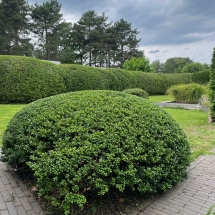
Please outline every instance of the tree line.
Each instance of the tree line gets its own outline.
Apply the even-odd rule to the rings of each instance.
[[[64,63],[78,63],[84,65],[106,67],[112,67],[117,66],[121,67],[124,62],[131,57],[144,57],[144,51],[138,49],[140,40],[137,37],[138,33],[137,29],[132,29],[131,24],[123,19],[113,22],[108,22],[108,17],[103,13],[99,16],[95,11],[90,10],[82,14],[78,22],[73,24],[64,20],[61,11],[61,4],[56,0],[52,0],[46,1],[41,4],[36,3],[31,5],[25,0],[0,0],[0,54],[5,55],[12,55],[33,56],[40,59],[60,61]]]
[[[167,59],[164,63],[163,63],[158,60],[156,60],[151,64],[153,68],[154,71],[158,73],[194,73],[202,71],[205,71],[210,69],[210,65],[206,64],[207,63],[203,64],[198,62],[193,62],[190,58],[186,57],[187,58],[181,57],[175,57]]]

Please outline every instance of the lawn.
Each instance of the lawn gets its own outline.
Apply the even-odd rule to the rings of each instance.
[[[2,144],[2,136],[4,132],[4,131],[6,128],[8,123],[14,115],[17,112],[23,107],[26,105],[7,105],[9,104],[5,105],[1,104],[0,107],[0,147]]]
[[[208,113],[200,111],[194,110],[177,109],[171,108],[164,108],[172,117],[174,119],[178,122],[180,126],[185,132],[188,138],[191,148],[192,155],[191,156],[192,160],[203,154],[209,153],[210,150],[215,147],[215,125],[208,124]],[[3,133],[6,128],[8,123],[15,113],[26,105],[0,105],[0,147],[2,143],[2,137]],[[149,100],[155,102],[164,101],[170,101],[172,97],[166,96],[150,96]]]
[[[169,101],[173,101],[174,99],[172,96],[168,95],[160,95],[156,96],[149,96],[149,100],[152,102],[160,102]]]
[[[164,108],[172,117],[174,119],[178,122],[180,126],[185,132],[187,136],[191,149],[191,159],[193,160],[199,156],[200,155],[209,153],[211,149],[215,148],[215,124],[209,124],[208,121],[208,113],[200,110],[190,110],[180,109],[168,108]]]

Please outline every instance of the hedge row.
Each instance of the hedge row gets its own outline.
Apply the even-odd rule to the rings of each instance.
[[[127,71],[120,69],[106,69],[96,68],[78,65],[56,65],[52,63],[28,57],[14,56],[0,56],[0,103],[28,103],[38,99],[66,92],[85,90],[93,90],[97,89],[102,90],[115,90],[120,91],[131,88],[140,88],[146,91],[150,95],[154,95],[165,94],[166,90],[172,85],[191,83],[192,74],[166,74],[146,73],[135,71]]]

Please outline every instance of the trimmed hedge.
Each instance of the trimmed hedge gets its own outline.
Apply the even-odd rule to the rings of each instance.
[[[123,91],[123,92],[134,95],[138,96],[142,98],[148,99],[148,93],[145,91],[141,89],[137,88],[133,88],[131,89],[127,89]]]
[[[122,91],[131,88],[140,88],[146,91],[150,95],[160,95],[165,94],[166,91],[170,86],[183,83],[186,84],[191,82],[192,74],[165,74],[147,73],[135,71],[128,71],[120,69],[106,69],[96,68],[78,65],[56,65],[52,63],[43,61],[36,59],[27,57],[15,56],[0,56],[0,103],[28,103],[38,99],[66,92],[85,90],[113,90]]]
[[[28,57],[12,56],[0,56],[0,103],[28,103],[35,100],[65,92],[66,90],[63,79],[58,72],[57,65],[49,62],[43,61]]]
[[[193,83],[189,84],[186,84],[188,85],[183,84],[170,87],[167,91],[167,94],[169,94],[174,97],[175,101],[177,102],[188,103],[192,103],[197,104],[200,98],[204,97],[203,96],[206,92],[206,87],[199,84]]]
[[[190,149],[185,134],[176,122],[163,109],[147,100],[126,93],[113,91],[81,91],[54,96],[36,101],[26,106],[12,118],[3,136],[3,145],[2,150],[9,163],[16,165],[18,169],[33,170],[39,191],[52,205],[58,212],[62,211],[66,214],[71,214],[71,208],[75,205],[81,207],[88,201],[86,196],[90,193],[94,196],[104,195],[113,189],[123,192],[129,189],[143,194],[164,191],[171,188],[173,184],[181,181],[185,175],[185,170],[190,161]]]
[[[199,72],[193,73],[192,78],[191,77],[192,82],[202,84],[208,84],[210,80],[210,69],[207,70]]]

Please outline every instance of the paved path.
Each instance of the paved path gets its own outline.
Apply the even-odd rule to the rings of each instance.
[[[42,209],[41,208],[34,198],[32,194],[28,189],[21,181],[11,168],[11,167],[7,165],[7,164],[0,161],[0,215],[43,215]]]
[[[208,155],[204,156],[200,156],[196,161],[192,163],[188,170],[188,178],[183,181],[180,185],[174,186],[171,190],[160,196],[143,208],[130,214],[131,215],[204,215],[213,204],[215,204],[215,155]],[[14,173],[10,166],[0,161],[0,215],[44,215],[41,208],[34,198],[32,194],[28,189]],[[212,211],[215,212],[215,207]]]
[[[211,206],[215,204],[215,155],[207,155],[199,157],[196,161],[192,163],[188,170],[188,178],[186,179],[179,185],[174,186],[173,188],[157,198],[146,206],[138,211],[133,212],[131,215],[205,215],[208,211]],[[215,212],[215,208],[214,207],[212,212]]]
[[[188,104],[182,103],[170,102],[166,101],[168,102],[160,102],[154,103],[160,106],[161,107],[166,107],[177,108],[181,108],[193,110],[201,110],[205,112],[209,112],[209,107],[207,106],[200,106],[196,104]]]

